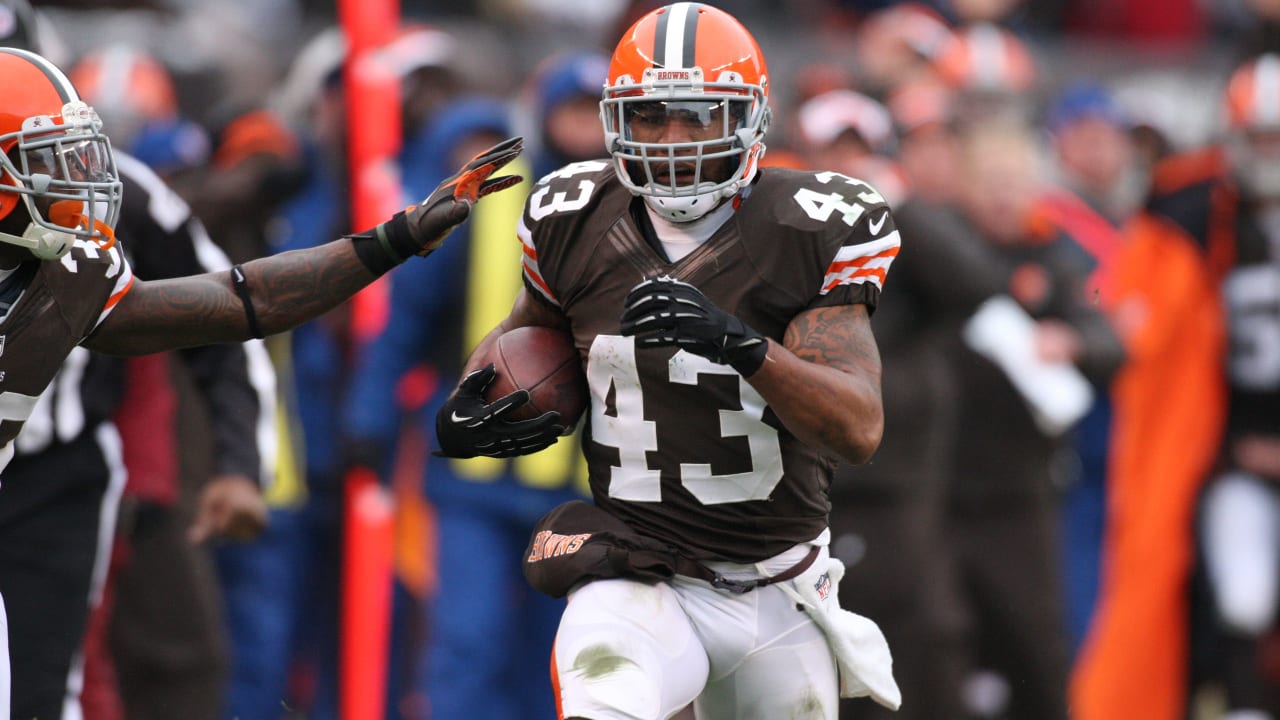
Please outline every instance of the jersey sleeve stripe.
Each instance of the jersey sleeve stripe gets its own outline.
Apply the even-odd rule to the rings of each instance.
[[[122,273],[121,281],[117,283],[116,288],[107,300],[95,323],[95,327],[103,321],[108,316],[118,303],[131,288],[134,281],[134,277],[129,267],[125,264],[125,272]]]
[[[832,263],[828,269],[828,273],[838,272],[848,268],[855,268],[864,266],[870,262],[886,259],[892,259],[897,256],[899,249],[895,247],[873,255],[868,255],[846,261],[837,261]]]
[[[899,233],[895,230],[885,237],[871,242],[842,247],[828,268],[824,277],[820,294],[824,295],[840,285],[859,284],[869,282],[882,289],[888,269],[900,250]]]
[[[900,245],[900,237],[898,231],[894,230],[882,238],[866,242],[841,247],[833,260],[833,264],[848,261],[859,257],[876,255],[890,249],[897,249]]]
[[[540,292],[548,302],[552,303],[556,307],[560,307],[559,303],[548,284],[542,276],[538,261],[538,255],[533,243],[531,231],[523,220],[517,224],[517,235],[521,242],[524,255],[522,265],[524,274],[529,284]]]
[[[536,266],[531,267],[530,262],[526,260],[524,264],[524,272],[525,276],[534,287],[543,295],[546,300],[559,307],[559,303],[555,298],[551,290],[542,277],[537,273]]]

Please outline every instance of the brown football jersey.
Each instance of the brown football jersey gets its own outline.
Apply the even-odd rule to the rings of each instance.
[[[573,164],[542,179],[529,197],[518,232],[525,247],[524,277],[529,292],[567,315],[591,388],[591,408],[584,444],[594,501],[643,533],[679,547],[697,558],[752,562],[774,555],[797,543],[815,538],[828,526],[828,491],[835,459],[798,441],[781,423],[750,384],[729,367],[674,348],[637,349],[632,338],[618,334],[624,297],[642,279],[665,275],[696,285],[712,302],[780,343],[792,318],[815,307],[862,303],[873,309],[889,266],[898,249],[898,235],[883,198],[864,182],[838,174],[765,168],[730,218],[704,244],[674,263],[645,239],[630,211],[634,197],[618,182],[611,162],[594,161]]]
[[[118,245],[105,250],[91,242],[77,240],[68,254],[59,260],[41,261],[16,303],[0,323],[0,471],[13,455],[13,441],[30,415],[40,395],[58,371],[67,355],[95,329],[130,287],[133,279],[132,272]]]

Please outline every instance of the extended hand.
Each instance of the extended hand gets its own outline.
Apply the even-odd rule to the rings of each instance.
[[[729,365],[745,377],[754,374],[764,361],[767,350],[767,340],[735,316],[728,314],[713,303],[695,286],[672,278],[663,277],[646,280],[633,288],[625,299],[621,325],[621,335],[634,336],[639,347],[657,347],[676,346],[721,364]]]
[[[518,175],[506,175],[494,178],[489,177],[521,154],[523,141],[521,137],[512,137],[477,155],[452,176],[439,184],[428,198],[407,210],[408,227],[419,249],[416,254],[424,256],[439,247],[451,230],[467,219],[472,204],[484,196],[519,184],[523,178]]]
[[[201,542],[213,535],[239,541],[249,541],[257,537],[268,524],[268,510],[257,482],[243,475],[221,475],[210,480],[201,493],[193,522],[188,531],[188,537],[194,543]]]
[[[489,403],[484,400],[484,391],[497,375],[493,364],[469,374],[437,414],[436,427],[440,450],[434,454],[445,457],[470,458],[479,455],[494,457],[510,457],[532,453],[554,444],[565,431],[557,412],[551,411],[529,420],[506,420],[506,416],[529,401],[528,391],[519,390]]]
[[[513,137],[477,155],[452,176],[439,184],[429,197],[399,213],[371,230],[351,236],[359,259],[376,275],[384,273],[413,255],[425,256],[439,247],[452,230],[466,220],[474,203],[481,197],[518,185],[523,178],[518,175],[490,176],[522,153],[522,137]]]

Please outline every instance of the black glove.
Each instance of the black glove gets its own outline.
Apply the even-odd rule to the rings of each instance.
[[[494,457],[509,457],[533,453],[554,444],[565,431],[558,412],[550,411],[532,419],[508,421],[504,417],[530,400],[527,390],[519,390],[487,404],[483,393],[496,376],[495,365],[491,364],[467,375],[454,393],[438,412],[436,420],[437,438],[441,448],[433,454],[444,457],[469,458],[479,455]]]
[[[621,335],[636,337],[636,344],[641,347],[676,346],[721,364],[729,365],[745,377],[754,374],[763,363],[767,352],[767,342],[765,338],[738,318],[725,312],[715,305],[693,285],[667,277],[647,279],[631,290],[625,300],[621,324]]]
[[[452,176],[439,184],[429,197],[369,231],[352,236],[358,257],[374,273],[380,275],[413,255],[425,256],[439,247],[450,232],[468,218],[472,204],[484,196],[519,184],[523,178],[517,174],[490,178],[492,174],[519,156],[522,151],[522,137],[513,137],[477,155]]]

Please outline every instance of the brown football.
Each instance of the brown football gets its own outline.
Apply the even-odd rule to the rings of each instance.
[[[588,405],[588,388],[578,352],[567,332],[544,327],[530,326],[515,329],[500,336],[489,359],[495,365],[496,377],[486,391],[486,400],[491,402],[519,389],[528,390],[531,401],[507,416],[511,419],[530,419],[548,411],[558,411],[567,433],[573,428]]]

